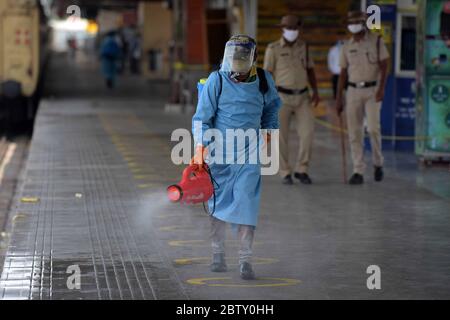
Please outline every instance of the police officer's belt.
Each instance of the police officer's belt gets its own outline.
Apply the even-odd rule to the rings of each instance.
[[[373,82],[357,82],[359,83],[348,82],[348,86],[349,85],[355,88],[367,88],[372,87],[377,85],[377,82],[375,81],[371,81]]]
[[[304,93],[308,91],[308,87],[302,88],[304,89],[294,90],[288,89],[278,86],[277,85],[277,90],[282,93],[286,94],[295,95],[299,95]]]

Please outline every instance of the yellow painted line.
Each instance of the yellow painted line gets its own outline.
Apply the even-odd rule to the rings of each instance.
[[[343,129],[342,129],[338,126],[336,126],[327,121],[316,118],[315,117],[315,121],[319,124],[324,127],[332,130],[338,132],[343,132],[347,133],[347,130]]]
[[[296,279],[282,278],[276,278],[264,277],[253,280],[251,284],[229,283],[209,283],[215,281],[224,281],[222,282],[228,281],[233,279],[230,277],[224,277],[220,278],[218,277],[216,278],[199,278],[191,279],[187,280],[187,283],[193,285],[204,285],[212,287],[228,287],[243,288],[243,287],[247,288],[270,287],[277,287],[298,285],[301,281]],[[260,281],[274,281],[274,283],[260,283]]]
[[[211,258],[209,257],[197,257],[195,258],[184,258],[176,259],[174,260],[174,264],[182,266],[189,265],[208,265],[210,262]],[[275,263],[279,261],[278,259],[253,257],[252,261],[254,265],[262,265],[271,264]],[[228,265],[238,265],[238,257],[235,257],[231,258],[227,257],[227,260],[237,261]]]
[[[36,197],[22,197],[21,200],[21,202],[26,203],[36,203],[40,201],[40,199]]]
[[[178,247],[182,246],[201,247],[210,246],[210,243],[205,240],[173,240],[168,242],[169,245]],[[235,240],[228,240],[230,241],[226,241],[226,243],[233,247],[239,246],[239,241]],[[260,245],[263,243],[255,241],[252,245]]]
[[[408,141],[419,141],[427,140],[431,139],[431,137],[423,136],[389,136],[383,135],[382,138],[383,140],[387,140]],[[349,132],[345,129],[342,129],[338,126],[334,125],[327,121],[316,118],[315,117],[315,121],[320,125],[331,130],[338,132],[343,132],[347,134]]]

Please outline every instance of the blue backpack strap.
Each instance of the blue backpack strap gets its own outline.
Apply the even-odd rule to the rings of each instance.
[[[219,78],[219,82],[220,84],[219,89],[219,93],[217,99],[219,99],[219,96],[220,98],[222,92],[222,88],[223,84],[222,83],[223,81],[222,76],[219,71],[215,71],[217,74]]]
[[[257,73],[259,80],[259,89],[263,96],[263,101],[265,106],[265,95],[268,91],[269,89],[267,80],[265,72],[263,69],[258,67],[257,69]]]
[[[266,94],[267,93],[269,88],[265,72],[263,69],[258,67],[257,70],[257,74],[260,81],[259,86],[259,88],[262,94]]]

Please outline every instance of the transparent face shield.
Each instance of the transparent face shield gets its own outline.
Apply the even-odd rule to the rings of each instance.
[[[254,44],[250,43],[243,44],[227,43],[225,49],[223,61],[221,67],[221,71],[225,72],[229,72],[237,74],[244,74],[249,72],[254,63],[255,52],[256,50]]]

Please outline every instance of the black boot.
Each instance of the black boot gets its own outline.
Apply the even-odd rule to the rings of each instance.
[[[359,185],[364,183],[364,180],[362,175],[357,173],[354,173],[350,179],[349,182],[350,185]]]
[[[240,264],[240,277],[244,280],[253,280],[256,278],[253,270],[251,264],[247,262],[242,262],[244,263]]]
[[[225,254],[223,253],[216,253],[218,254],[213,254],[213,257],[212,262],[210,266],[210,270],[213,272],[225,272],[227,271],[227,267],[225,261]]]
[[[294,176],[295,178],[299,179],[301,183],[306,184],[312,184],[312,180],[310,178],[307,173],[295,173]]]
[[[292,185],[293,183],[293,181],[291,176],[290,174],[286,176],[282,179],[282,183],[286,185]]]
[[[378,182],[383,180],[384,176],[383,168],[380,166],[375,166],[374,175],[374,180]]]

